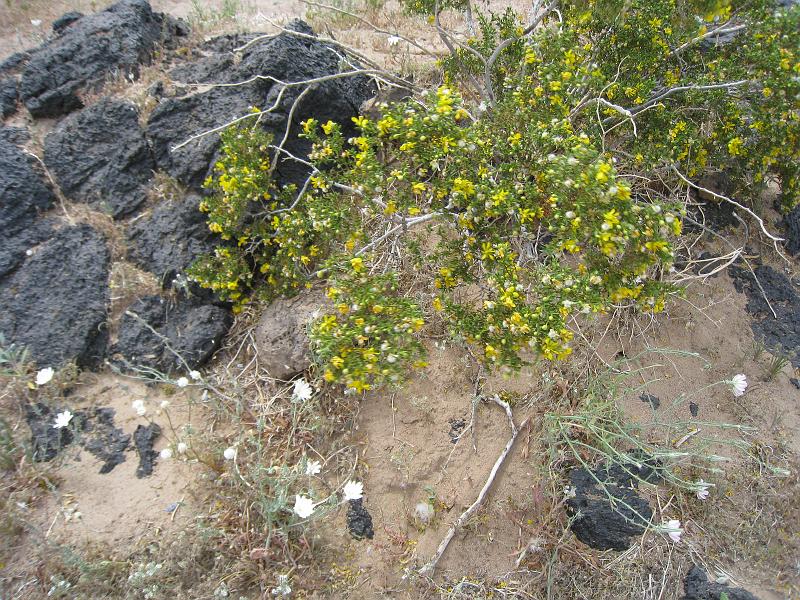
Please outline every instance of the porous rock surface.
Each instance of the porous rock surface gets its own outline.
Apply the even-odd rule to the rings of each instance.
[[[715,582],[709,582],[706,573],[701,567],[694,565],[688,573],[684,583],[684,587],[685,595],[682,600],[758,600],[758,598],[749,592],[741,588],[732,588],[725,584],[719,584]]]
[[[138,77],[140,65],[149,63],[158,44],[186,32],[184,28],[171,19],[153,11],[147,0],[122,0],[102,11],[72,21],[60,29],[60,34],[30,52],[30,57],[22,72],[20,83],[20,95],[31,115],[37,118],[60,116],[82,107],[81,92],[95,90],[111,75],[116,73],[124,77]]]
[[[314,38],[313,30],[304,22],[296,19],[286,27],[302,36],[285,33],[256,41],[242,52],[239,62],[232,61],[231,51],[244,39],[233,36],[224,36],[206,45],[207,55],[189,64],[173,69],[173,76],[185,82],[230,83],[250,82],[245,84],[227,87],[213,87],[208,90],[162,100],[149,119],[147,131],[152,141],[158,166],[183,183],[195,189],[200,188],[215,160],[220,138],[216,133],[201,137],[176,150],[174,146],[205,130],[210,130],[248,113],[253,106],[266,110],[276,104],[281,86],[274,81],[295,82],[337,73],[340,69],[340,59],[330,46]],[[312,115],[323,122],[331,119],[342,123],[347,131],[353,129],[349,119],[358,114],[359,106],[375,92],[368,78],[359,75],[319,83],[300,102],[293,115],[292,132],[296,133],[299,122]],[[299,86],[286,89],[273,112],[261,116],[262,127],[282,138],[291,106],[302,90]],[[291,161],[282,161],[277,173],[279,183],[302,182],[306,168]],[[292,135],[286,149],[298,155],[307,154],[307,143]]]
[[[147,425],[138,425],[133,435],[134,443],[137,452],[139,456],[139,463],[137,467],[136,474],[137,478],[143,478],[152,474],[158,454],[153,448],[155,442],[161,434],[161,427],[157,424],[152,422]]]
[[[218,348],[232,322],[232,315],[227,309],[197,300],[181,297],[170,299],[155,295],[141,298],[131,305],[120,321],[119,338],[112,351],[115,355],[119,354],[130,367],[142,366],[151,367],[166,373],[180,371],[185,373],[187,367],[194,368],[205,362]]]
[[[348,502],[348,508],[346,518],[348,530],[353,538],[360,540],[363,539],[372,539],[374,535],[373,521],[371,516],[363,504],[363,499],[355,499]]]
[[[0,79],[0,117],[5,118],[17,111],[17,103],[19,96],[17,82],[15,78],[8,77],[10,78]]]
[[[26,253],[31,247],[47,238],[51,233],[51,226],[39,219],[39,213],[51,207],[55,201],[55,194],[45,182],[35,159],[25,153],[11,141],[17,130],[5,127],[0,130],[3,134],[0,138],[0,233],[0,282],[25,259]]]
[[[149,214],[135,221],[127,230],[128,250],[128,260],[143,269],[156,275],[166,288],[178,274],[183,273],[202,254],[211,252],[218,240],[208,229],[205,215],[199,211],[200,196],[192,194],[179,201],[161,203]]]
[[[265,308],[255,331],[254,339],[259,355],[260,363],[272,377],[283,380],[288,380],[305,370],[311,365],[310,342],[307,333],[308,324],[318,315],[325,303],[325,297],[319,292],[301,294],[292,298],[278,298]]]
[[[103,356],[107,339],[106,322],[108,300],[109,253],[104,237],[88,225],[78,225],[61,229],[10,275],[0,281],[0,330],[7,341],[28,349],[30,356],[40,366],[58,366],[73,359],[80,366],[96,366]]]
[[[779,271],[768,265],[757,265],[751,273],[749,268],[733,264],[729,269],[729,273],[733,279],[736,291],[745,293],[747,297],[746,311],[751,315],[751,328],[756,339],[761,340],[771,352],[788,356],[795,367],[800,367],[800,296],[789,278]]]
[[[115,218],[123,217],[137,210],[145,202],[148,183],[152,177],[155,165],[149,145],[139,125],[137,108],[128,102],[112,98],[104,98],[93,105],[67,117],[46,137],[44,145],[44,161],[64,195],[72,200],[88,203],[94,208],[110,214]]]
[[[657,469],[652,460],[640,463],[630,463],[624,468],[620,465],[602,465],[590,472],[584,468],[576,468],[570,475],[571,487],[575,495],[567,500],[567,511],[570,516],[576,517],[571,527],[572,531],[580,541],[595,549],[624,551],[629,548],[633,537],[644,532],[652,515],[650,504],[637,493],[639,479],[654,482],[657,478]],[[615,499],[614,505],[609,501],[609,496]]]
[[[782,217],[782,222],[785,232],[785,247],[788,252],[793,255],[800,253],[800,204],[799,204]]]
[[[59,410],[53,409],[42,403],[25,405],[25,418],[31,432],[30,446],[32,459],[37,462],[46,462],[52,460],[67,446],[73,442],[74,435],[71,427],[53,428],[54,421]]]

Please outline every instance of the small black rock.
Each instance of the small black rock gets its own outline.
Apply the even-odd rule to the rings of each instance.
[[[796,378],[790,378],[790,381],[795,388],[800,389],[800,380],[799,380]]]
[[[697,417],[699,413],[699,406],[698,404],[694,402],[690,402],[689,406],[690,412],[690,413],[693,417]]]
[[[654,410],[660,408],[660,399],[652,394],[647,393],[643,393],[640,395],[640,399],[642,402],[649,403]]]
[[[126,434],[119,428],[115,427],[114,420],[115,412],[113,408],[94,408],[87,420],[83,439],[81,441],[84,448],[104,463],[98,473],[105,474],[110,472],[119,464],[125,461],[125,452],[128,448],[131,438],[131,434]]]
[[[575,518],[571,528],[579,540],[593,548],[603,550],[611,549],[622,551],[630,547],[632,537],[643,533],[652,515],[652,510],[646,500],[638,495],[637,488],[640,480],[652,483],[660,479],[659,471],[662,467],[658,460],[645,456],[640,452],[633,451],[628,453],[632,461],[626,464],[601,465],[591,472],[584,468],[577,468],[570,474],[570,482],[575,495],[567,500],[567,513]],[[609,502],[609,497],[614,498],[615,503]]]
[[[139,425],[133,435],[136,448],[139,455],[139,464],[136,471],[137,478],[142,478],[152,474],[155,462],[158,455],[153,448],[156,439],[160,436],[161,430],[159,426],[155,423],[151,423],[147,426]]]
[[[453,444],[457,443],[461,434],[466,427],[466,423],[465,419],[451,419],[448,421],[451,426],[449,433],[450,440]]]
[[[690,569],[684,582],[684,587],[685,595],[682,600],[758,600],[758,598],[752,594],[741,588],[731,588],[726,584],[720,584],[708,581],[705,571],[700,567],[696,565]]]
[[[364,506],[362,498],[355,500],[350,500],[347,515],[347,522],[348,530],[354,538],[360,540],[365,538],[370,539],[374,538],[374,533],[372,517]]]

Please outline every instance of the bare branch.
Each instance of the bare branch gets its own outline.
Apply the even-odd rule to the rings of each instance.
[[[433,557],[419,571],[420,575],[428,576],[432,575],[438,562],[446,550],[456,533],[475,513],[482,505],[499,471],[512,449],[514,444],[517,439],[520,432],[528,425],[530,418],[527,418],[519,428],[514,431],[502,452],[496,460],[488,478],[474,503],[462,513],[450,528],[442,541]]]

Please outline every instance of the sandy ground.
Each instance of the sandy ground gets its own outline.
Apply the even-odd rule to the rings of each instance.
[[[474,501],[511,431],[503,409],[489,402],[477,405],[472,429],[475,372],[464,354],[448,345],[430,346],[430,366],[399,391],[370,394],[365,398],[353,427],[353,442],[361,448],[366,506],[374,516],[375,538],[356,542],[345,535],[344,513],[321,532],[337,557],[331,561],[332,571],[353,573],[355,590],[349,598],[403,597],[405,568],[429,558],[453,521]],[[642,322],[624,335],[602,337],[603,326],[586,327],[600,358],[609,362],[621,352],[630,357],[651,349],[637,361],[641,369],[620,400],[626,415],[642,426],[650,440],[671,443],[692,427],[702,430],[686,442],[692,446],[713,433],[728,441],[740,434],[715,427],[716,423],[745,424],[757,430],[747,438],[770,448],[800,451],[800,393],[789,381],[791,366],[771,381],[762,380],[768,354],[755,360],[744,295],[736,292],[727,274],[692,286],[686,296],[653,323]],[[500,393],[513,401],[516,424],[530,417],[533,428],[522,432],[483,509],[455,538],[439,565],[438,576],[444,580],[470,577],[500,581],[513,569],[523,547],[531,548],[524,561],[533,570],[544,568],[550,555],[541,549],[544,533],[539,527],[553,508],[546,498],[559,497],[541,463],[548,450],[537,429],[554,393],[567,393],[571,381],[552,381],[554,371],[545,365],[527,369],[512,380],[496,374],[484,382],[484,396]],[[192,496],[199,470],[183,459],[160,461],[152,478],[136,479],[134,453],[107,475],[98,475],[98,462],[86,452],[69,454],[58,472],[62,482],[57,494],[37,509],[35,520],[41,531],[62,541],[93,540],[114,545],[131,545],[153,531],[169,532],[203,510],[202,500]],[[156,449],[178,439],[164,413],[155,414],[161,400],[168,399],[175,431],[196,421],[185,396],[108,374],[89,377],[79,391],[76,407],[111,406],[117,410],[117,424],[130,434],[142,420],[129,406],[134,399],[144,399],[165,433]],[[71,8],[87,12],[105,4],[90,0],[0,1],[0,57],[36,45],[43,39],[53,19]],[[214,27],[263,30],[307,11],[297,0],[243,0],[236,19]],[[340,22],[335,35],[399,71],[420,58],[407,48],[388,48],[385,36],[353,23]],[[736,581],[767,599],[789,597],[775,591],[770,571],[758,572],[721,554],[713,563],[727,566]],[[152,0],[153,8],[192,20],[200,14],[219,14],[226,1]],[[417,21],[398,18],[392,3],[372,17],[384,27],[401,29],[435,48],[434,36]],[[637,551],[656,563],[671,558],[662,536],[647,536]],[[736,373],[745,373],[752,384],[745,396],[736,400],[724,385],[701,389]],[[614,562],[595,553],[590,559],[600,575],[613,576]],[[700,544],[703,533],[699,521],[686,525],[689,545]],[[639,399],[643,391],[660,398],[661,406],[655,410]],[[561,556],[579,566],[586,558],[578,552]],[[433,507],[430,520],[421,519],[419,505]],[[713,495],[722,502],[731,489],[720,487]],[[698,405],[698,417],[689,413],[689,401]],[[175,514],[165,510],[175,502],[183,503]],[[655,352],[664,348],[698,355]],[[667,590],[666,598],[678,595],[678,588]],[[38,124],[42,136],[49,124]],[[663,507],[658,519],[671,513]]]

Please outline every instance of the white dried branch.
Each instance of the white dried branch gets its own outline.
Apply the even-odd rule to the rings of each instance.
[[[695,189],[706,193],[719,200],[729,203],[743,211],[749,215],[757,221],[763,234],[771,240],[777,253],[788,263],[789,261],[779,248],[778,243],[786,240],[770,233],[767,229],[763,219],[756,214],[753,210],[730,198],[694,183],[685,177],[673,164],[672,169],[684,183]]]
[[[399,38],[418,49],[430,57],[436,59],[438,56],[414,40],[402,35],[395,31],[390,31],[379,27],[368,20],[354,13],[345,10],[339,7],[321,3],[315,2],[311,0],[300,0],[302,3],[319,8],[330,10],[353,18],[366,25],[377,33],[389,36],[394,36]]]
[[[429,562],[424,565],[418,572],[424,576],[432,576],[438,562],[444,553],[458,530],[474,515],[484,502],[496,478],[499,471],[512,449],[521,431],[526,427],[530,420],[528,417],[512,435],[501,453],[495,462],[487,480],[472,505],[463,512],[450,528],[438,547],[436,552]]]

